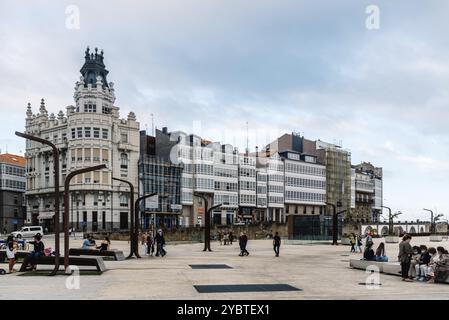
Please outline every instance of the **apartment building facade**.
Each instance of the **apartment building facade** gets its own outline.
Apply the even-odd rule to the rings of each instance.
[[[7,233],[18,230],[25,224],[26,218],[25,192],[26,188],[25,167],[25,158],[21,156],[5,153],[7,154],[0,154],[0,233],[7,232]]]

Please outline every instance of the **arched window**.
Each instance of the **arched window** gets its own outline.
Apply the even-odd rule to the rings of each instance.
[[[121,168],[126,169],[128,168],[128,155],[126,153],[122,153],[121,156]]]
[[[120,206],[123,207],[128,207],[128,196],[126,195],[121,195],[119,198],[120,202]]]

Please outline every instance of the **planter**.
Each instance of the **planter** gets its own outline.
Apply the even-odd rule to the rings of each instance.
[[[385,242],[388,243],[399,243],[399,237],[395,236],[386,236],[385,238]]]
[[[430,241],[433,242],[441,242],[443,237],[439,235],[430,235]]]
[[[344,245],[348,245],[352,244],[350,242],[350,238],[346,237],[342,237],[341,240],[341,244]]]

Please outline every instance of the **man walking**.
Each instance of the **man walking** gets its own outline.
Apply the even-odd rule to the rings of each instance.
[[[157,247],[156,257],[157,256],[159,256],[159,253],[163,258],[166,254],[166,252],[163,247],[165,244],[165,240],[161,229],[159,229],[156,236],[154,240],[155,240]]]
[[[239,256],[244,256],[244,255],[248,256],[249,254],[249,253],[246,249],[247,244],[248,240],[248,238],[244,232],[241,232],[239,239],[239,243],[241,252],[240,252]]]
[[[412,282],[414,281],[410,279],[408,275],[410,267],[411,261],[411,257],[413,253],[413,250],[410,244],[411,239],[411,235],[405,235],[402,240],[402,241],[399,245],[399,250],[398,259],[401,265],[402,282],[403,281]]]
[[[273,243],[275,255],[277,257],[279,257],[280,247],[281,243],[281,239],[278,232],[276,232],[274,237],[273,239]]]

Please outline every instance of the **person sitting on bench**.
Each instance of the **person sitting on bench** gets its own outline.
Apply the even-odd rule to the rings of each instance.
[[[378,247],[376,251],[376,253],[375,260],[379,262],[388,262],[388,257],[386,256],[385,249],[385,244],[382,242],[381,242]]]
[[[92,235],[88,235],[86,239],[83,242],[82,249],[93,249],[92,247],[96,248],[95,247],[96,245]]]
[[[32,251],[28,257],[28,261],[31,267],[31,270],[35,271],[38,258],[42,256],[44,256],[44,252],[45,248],[44,244],[41,240],[41,236],[39,235],[35,235],[34,237],[34,241],[30,241],[29,244],[31,244],[34,246],[34,250]]]
[[[363,255],[364,259],[365,260],[372,261],[376,261],[374,251],[372,248],[372,242],[368,242],[370,243],[366,243],[366,245],[365,250]]]
[[[105,237],[101,244],[96,248],[99,249],[101,251],[108,251],[110,247],[111,242],[110,241],[108,237]]]

